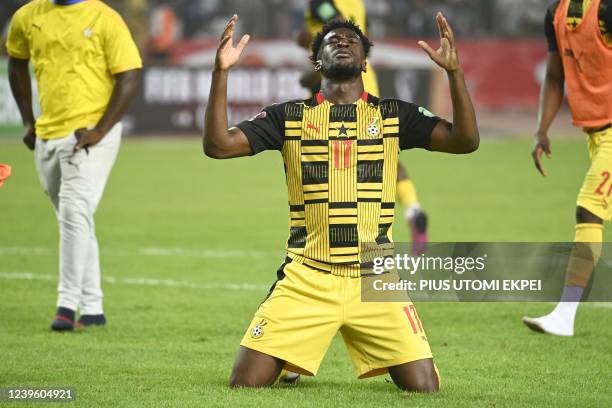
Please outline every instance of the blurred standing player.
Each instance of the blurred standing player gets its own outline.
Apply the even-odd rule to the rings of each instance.
[[[585,287],[600,256],[603,237],[603,221],[609,221],[612,217],[612,0],[562,0],[554,3],[547,11],[545,22],[548,49],[546,78],[542,88],[535,144],[532,154],[536,167],[543,176],[547,175],[541,164],[542,154],[551,155],[550,141],[547,134],[550,126],[561,105],[565,83],[574,125],[581,127],[586,134],[589,151],[592,162],[577,198],[575,243],[568,265],[566,283],[561,300],[550,314],[536,318],[524,317],[523,321],[531,329],[552,335],[573,336],[575,315]]]
[[[60,279],[58,289],[57,314],[50,328],[57,331],[72,330],[75,324],[75,311],[80,310],[79,324],[83,326],[106,324],[103,309],[98,245],[95,233],[94,215],[119,149],[122,130],[120,120],[135,93],[142,64],[139,54],[128,29],[120,15],[102,2],[95,0],[35,0],[17,10],[11,21],[7,44],[10,84],[26,129],[23,140],[28,148],[35,151],[35,159],[39,178],[55,209],[60,231]],[[41,116],[35,120],[32,108],[31,80],[28,67],[31,59],[40,94]]]
[[[277,104],[267,107],[254,118],[228,129],[227,108],[227,86],[230,69],[238,60],[249,39],[245,34],[234,48],[233,33],[237,17],[233,17],[222,35],[217,52],[204,124],[203,149],[208,156],[221,159],[254,155],[265,150],[280,150],[284,160],[290,207],[290,232],[287,244],[287,258],[278,271],[278,279],[267,298],[260,306],[243,338],[230,380],[230,385],[256,387],[274,384],[282,369],[314,376],[335,334],[341,331],[359,377],[364,378],[389,373],[397,386],[403,390],[429,392],[439,389],[439,380],[425,333],[411,302],[361,302],[361,262],[368,262],[359,244],[373,242],[383,246],[392,242],[393,209],[395,204],[397,163],[400,150],[416,148],[459,154],[471,152],[478,148],[479,138],[475,114],[458,59],[452,31],[445,18],[439,13],[437,19],[440,30],[440,49],[434,50],[424,42],[418,42],[436,64],[447,71],[453,104],[454,126],[416,105],[396,99],[382,100],[365,92],[361,72],[367,68],[366,58],[372,44],[356,25],[349,21],[333,21],[325,25],[313,40],[311,60],[322,75],[321,91],[310,99]]]
[[[305,25],[298,38],[298,44],[306,50],[310,50],[313,39],[326,22],[337,20],[349,20],[367,31],[367,17],[366,10],[363,0],[309,0],[308,7],[305,12]],[[421,254],[425,251],[428,240],[427,231],[427,216],[419,203],[415,186],[402,164],[398,162],[397,183],[397,198],[404,208],[404,215],[410,230],[413,249],[413,254]],[[368,61],[368,68],[362,75],[365,91],[372,95],[380,96],[376,73]],[[314,70],[304,74],[301,81],[302,85],[311,90],[313,95],[319,91],[321,80],[320,74]]]

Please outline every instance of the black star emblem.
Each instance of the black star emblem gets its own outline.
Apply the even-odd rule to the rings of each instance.
[[[337,128],[336,128],[339,132],[339,136],[346,135],[344,136],[348,136],[347,131],[350,129],[346,127],[342,121],[341,127]]]

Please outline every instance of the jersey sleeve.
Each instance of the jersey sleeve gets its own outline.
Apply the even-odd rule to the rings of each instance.
[[[254,155],[266,150],[281,150],[283,145],[284,129],[284,111],[281,105],[270,105],[252,119],[240,123],[236,126],[246,135]]]
[[[400,149],[403,150],[414,148],[429,148],[431,141],[431,135],[434,128],[441,119],[424,108],[409,102],[399,101],[398,109],[399,127],[399,139]]]
[[[549,52],[558,52],[558,46],[554,26],[554,17],[557,8],[559,4],[558,0],[549,7],[547,9],[545,17],[544,26],[545,35],[547,40],[548,48]]]
[[[600,25],[603,24],[603,30],[607,35],[612,35],[612,2],[608,1],[603,1],[600,3],[600,7],[598,11],[598,15],[600,23]]]
[[[119,14],[111,11],[107,20],[105,30],[104,49],[109,70],[113,75],[130,70],[142,68],[142,61],[136,45],[126,24]]]
[[[311,17],[320,22],[325,23],[341,14],[337,8],[332,0],[314,0],[309,2],[309,8]]]
[[[12,57],[19,59],[30,59],[29,42],[27,36],[25,12],[22,8],[15,13],[11,20],[7,38],[6,47],[8,54]]]

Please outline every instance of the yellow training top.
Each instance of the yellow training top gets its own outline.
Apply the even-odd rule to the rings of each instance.
[[[54,4],[51,0],[34,0],[18,10],[12,18],[6,47],[10,56],[19,59],[31,59],[37,81],[42,113],[36,123],[37,136],[44,139],[61,138],[80,128],[96,125],[106,110],[114,88],[113,75],[129,70],[142,68],[142,62],[137,48],[125,23],[119,14],[99,0],[87,0],[72,5],[62,6]]]

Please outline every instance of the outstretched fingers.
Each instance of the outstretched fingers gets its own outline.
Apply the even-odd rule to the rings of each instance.
[[[543,149],[539,146],[537,146],[532,153],[532,157],[536,168],[540,173],[541,175],[545,177],[547,176],[547,172],[545,171],[541,162],[541,158],[543,153]]]
[[[229,37],[231,38],[233,35],[233,31],[238,17],[235,13],[229,21],[220,38],[220,41],[223,42],[227,41],[226,38]]]
[[[435,60],[436,52],[436,51],[432,49],[429,45],[429,44],[424,41],[418,41],[418,45],[429,55],[431,59]]]
[[[233,36],[229,35],[224,37],[220,40],[219,47],[217,48],[222,49],[223,49],[228,42],[231,41],[232,37]]]
[[[454,33],[450,25],[445,17],[441,12],[440,14],[441,26],[442,32],[444,37],[448,39],[451,44],[453,44],[455,39],[454,37]]]
[[[249,41],[250,37],[248,34],[244,34],[236,47],[237,51],[241,54],[243,50]]]

